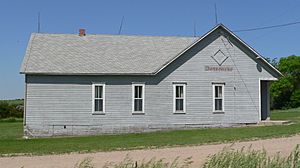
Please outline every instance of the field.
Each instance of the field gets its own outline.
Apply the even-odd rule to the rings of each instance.
[[[0,155],[22,155],[26,154],[37,155],[59,153],[82,152],[100,151],[121,150],[152,148],[156,148],[170,146],[182,146],[207,144],[249,140],[288,136],[300,133],[300,108],[295,109],[276,111],[272,111],[271,118],[275,120],[290,120],[294,122],[291,125],[275,126],[245,127],[233,128],[220,128],[200,129],[162,132],[135,134],[113,135],[92,136],[84,137],[43,138],[39,139],[22,139],[22,123],[18,120],[13,122],[11,121],[0,121]]]

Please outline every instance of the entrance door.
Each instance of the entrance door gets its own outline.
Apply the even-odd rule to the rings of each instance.
[[[261,105],[261,120],[265,120],[269,118],[270,116],[270,103],[269,86],[269,81],[260,81],[260,85],[261,89],[260,87]]]

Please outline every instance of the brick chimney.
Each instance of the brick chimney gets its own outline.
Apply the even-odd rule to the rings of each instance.
[[[85,36],[86,34],[86,33],[85,29],[79,29],[79,36]]]

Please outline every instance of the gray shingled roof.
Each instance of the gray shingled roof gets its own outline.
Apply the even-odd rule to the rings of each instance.
[[[282,76],[280,72],[263,58],[262,56],[222,24],[219,24],[201,37],[170,37],[148,36],[136,36],[114,35],[87,35],[82,37],[74,34],[48,34],[32,33],[26,52],[21,69],[21,73],[30,74],[60,74],[64,75],[83,74],[93,75],[100,74],[124,75],[128,74],[133,75],[155,75],[179,57],[185,52],[198,43],[207,36],[219,28],[229,33],[234,38],[261,59],[263,63],[270,67],[273,71]]]
[[[33,33],[31,36],[24,60],[21,69],[21,73],[48,74],[152,74],[171,60],[183,50],[199,38],[189,37],[169,37],[147,36],[104,35],[88,35],[80,37],[79,35],[73,34],[49,34]]]

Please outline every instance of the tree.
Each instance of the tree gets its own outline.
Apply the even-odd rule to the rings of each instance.
[[[292,108],[299,107],[300,105],[300,56],[297,56],[293,55],[291,56],[280,58],[280,59],[278,63],[276,63],[276,60],[266,59],[273,65],[277,65],[278,70],[285,76],[281,77],[278,81],[272,83],[271,86],[270,90],[271,94],[271,108],[273,109]]]
[[[266,57],[265,56],[266,61],[267,61],[273,66],[276,68],[278,68],[278,59],[276,58],[270,59],[272,58]]]

